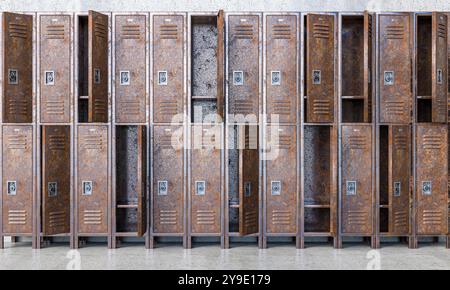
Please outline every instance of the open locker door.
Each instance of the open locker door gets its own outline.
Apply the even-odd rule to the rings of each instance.
[[[448,94],[448,60],[447,49],[448,45],[447,40],[448,36],[447,34],[448,24],[447,15],[444,13],[438,13],[434,12],[432,18],[433,26],[432,39],[432,67],[433,80],[432,89],[432,121],[442,123],[447,122],[447,106],[446,106]]]
[[[101,14],[93,11],[89,11],[89,18],[88,22],[89,32],[89,74],[88,78],[89,99],[89,103],[88,122],[108,122],[108,34],[109,20],[107,15]]]
[[[224,54],[225,46],[225,28],[224,11],[220,10],[217,17],[217,28],[218,32],[217,37],[217,53],[216,51],[217,59],[217,112],[219,116],[223,119],[225,115],[224,109],[225,107],[224,87],[225,85],[224,81],[225,65],[225,52]]]
[[[146,126],[138,126],[138,134],[137,138],[138,144],[137,146],[138,150],[137,162],[138,160],[137,171],[137,188],[136,188],[138,200],[137,217],[137,236],[143,236],[146,231],[146,189],[147,185],[146,180],[146,162],[147,158],[146,149]]]
[[[4,98],[3,109],[3,123],[32,123],[32,89],[33,85],[32,70],[32,48],[33,16],[29,15],[10,13],[5,12],[3,15],[3,63],[3,94]]]
[[[240,202],[239,209],[239,233],[243,236],[258,233],[259,229],[259,165],[258,142],[258,126],[256,125],[238,126],[239,150],[239,198]]]
[[[363,94],[364,102],[364,122],[368,123],[371,119],[372,101],[372,76],[372,71],[373,65],[372,61],[373,45],[372,46],[373,40],[373,16],[366,11],[364,14],[364,90]]]
[[[335,19],[335,15],[315,14],[308,14],[307,19],[307,88],[307,122],[317,123],[324,122],[334,122],[335,88]]]
[[[70,233],[70,181],[71,177],[70,170],[70,126],[44,126],[42,130],[43,139],[42,150],[42,176],[43,180],[42,187],[42,232],[46,235],[53,235],[57,234]]]

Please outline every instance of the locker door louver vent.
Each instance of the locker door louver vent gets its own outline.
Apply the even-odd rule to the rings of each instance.
[[[160,224],[163,225],[175,225],[177,224],[177,220],[178,214],[177,210],[160,210],[159,216],[160,218]]]
[[[103,99],[96,98],[95,100],[94,98],[94,109],[95,115],[102,116],[106,116],[107,114],[107,101]]]
[[[423,210],[422,215],[423,219],[423,223],[427,225],[432,225],[439,226],[442,224],[443,220],[443,216],[441,211],[437,210]]]
[[[292,143],[291,136],[287,135],[281,135],[280,133],[278,143],[278,147],[279,149],[283,149],[290,150],[292,146]]]
[[[13,116],[14,115],[18,115],[27,116],[28,106],[29,102],[28,99],[9,99],[8,102],[8,109],[9,115]]]
[[[272,213],[272,224],[275,225],[290,225],[291,218],[292,214],[291,211],[287,210],[273,210]]]
[[[403,101],[386,101],[386,113],[389,115],[404,115],[405,113],[405,102]]]
[[[95,22],[94,25],[94,35],[97,37],[106,39],[107,37],[107,28],[104,24],[99,22]]]
[[[408,224],[408,212],[406,211],[397,211],[399,212],[395,212],[394,217],[394,223],[395,227],[406,227]]]
[[[349,139],[349,145],[350,149],[357,150],[364,150],[368,148],[367,140],[365,136],[350,136]]]
[[[82,145],[84,149],[89,149],[100,150],[103,148],[104,144],[103,140],[102,135],[96,134],[97,135],[85,136],[83,139]]]
[[[8,224],[11,225],[25,225],[27,221],[27,211],[25,210],[9,210],[8,213]]]
[[[159,113],[162,115],[172,115],[177,114],[178,110],[178,105],[177,101],[161,101],[159,104]]]
[[[241,114],[245,115],[253,113],[253,100],[233,100],[231,106],[232,104],[232,112],[236,114]]]
[[[289,115],[291,111],[291,101],[289,100],[279,100],[273,102],[274,112],[276,114],[285,115]]]
[[[140,103],[139,101],[135,101],[127,100],[129,101],[125,101],[119,102],[121,111],[124,115],[130,115],[132,116],[140,114]]]
[[[428,150],[441,150],[443,145],[442,138],[440,135],[424,135],[423,137],[423,141],[422,146],[423,144],[423,149]]]
[[[83,214],[83,223],[86,225],[100,225],[102,221],[103,214],[101,210],[85,210]]]
[[[257,225],[258,220],[258,216],[257,211],[253,210],[251,211],[247,211],[245,214],[244,221],[245,227],[249,228],[256,227]]]
[[[445,39],[447,38],[447,26],[445,24],[439,23],[438,28],[438,37]]]
[[[195,218],[197,226],[198,225],[214,225],[216,217],[216,212],[213,210],[197,210],[196,213]]]
[[[28,143],[28,140],[26,135],[9,135],[8,138],[7,148],[11,150],[25,150],[29,147],[27,147]]]
[[[242,25],[237,25],[235,28],[234,34],[237,39],[253,39],[254,35],[254,32],[253,25],[249,24],[240,24]]]
[[[163,24],[165,25],[160,25],[160,38],[163,39],[174,39],[174,40],[178,39],[178,26],[175,24]]]
[[[407,136],[401,135],[396,135],[394,138],[394,148],[397,150],[403,150],[403,151],[407,149]]]
[[[159,145],[162,149],[173,149],[172,142],[172,136],[170,135],[162,135],[164,136],[160,136]]]
[[[368,34],[369,38],[372,38],[373,33],[373,29],[372,18],[373,17],[369,16],[368,27]]]
[[[391,25],[386,27],[386,39],[399,40],[400,40],[404,39],[405,35],[405,26],[403,25]]]
[[[330,115],[331,105],[331,101],[329,100],[313,100],[313,114],[318,115]]]
[[[369,217],[367,212],[365,211],[358,211],[352,210],[354,211],[348,211],[347,214],[347,222],[349,225],[364,226],[367,224],[368,224],[368,219]]]
[[[64,101],[46,101],[44,107],[45,105],[45,109],[46,113],[54,115],[64,115]]]
[[[49,138],[49,149],[52,151],[65,151],[66,149],[65,135],[51,135]]]
[[[314,24],[313,25],[313,34],[314,38],[325,39],[329,39],[330,37],[331,32],[330,29],[330,25],[325,23],[322,24],[316,23]]]
[[[50,212],[49,215],[49,226],[52,228],[63,227],[65,226],[66,216],[66,212],[64,211],[57,211],[53,212]]]
[[[65,26],[63,25],[48,25],[46,28],[46,35],[45,35],[47,39],[64,39],[65,37]]]
[[[9,23],[9,36],[12,38],[19,38],[26,39],[28,36],[28,32],[27,27],[25,24],[17,23]]]
[[[123,25],[122,28],[122,39],[141,39],[142,36],[141,29],[140,25]]]
[[[290,25],[286,24],[276,24],[272,26],[273,34],[273,38],[276,39],[291,39],[291,29]]]

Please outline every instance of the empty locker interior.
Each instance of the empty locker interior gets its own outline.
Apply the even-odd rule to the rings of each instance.
[[[115,201],[115,228],[116,233],[129,233],[141,236],[145,233],[146,225],[146,159],[146,126],[116,126],[115,151],[116,168]]]
[[[448,24],[446,15],[437,13],[431,14],[418,14],[416,17],[416,72],[417,92],[417,122],[447,122],[447,81],[447,68],[448,64],[447,47],[447,28]]]
[[[29,15],[4,12],[3,17],[3,81],[2,87],[3,93],[3,123],[31,123],[33,116],[32,107],[33,109],[33,16]]]
[[[108,57],[109,20],[107,15],[101,14],[90,10],[89,15],[78,15],[77,20],[78,26],[76,31],[78,32],[77,39],[78,60],[77,65],[78,69],[77,76],[78,85],[77,89],[78,95],[78,122],[81,123],[107,122],[108,120]]]
[[[312,233],[336,233],[337,211],[337,169],[336,165],[337,159],[337,131],[334,126],[312,126],[308,125],[304,127],[304,179],[303,183],[304,189],[304,230],[305,234]]]
[[[191,15],[191,33],[190,37],[191,43],[191,53],[190,57],[191,63],[191,101],[192,117],[191,121],[195,123],[207,122],[214,122],[217,120],[216,115],[222,116],[224,103],[223,96],[223,77],[224,69],[223,65],[224,49],[224,31],[223,12],[216,16],[206,16]]]
[[[41,138],[42,142],[41,146],[42,158],[41,165],[42,163],[41,174],[42,178],[41,203],[42,216],[41,227],[41,231],[44,236],[58,235],[70,233],[71,186],[70,139],[70,126],[43,126],[41,132],[42,136]]]
[[[410,219],[411,221],[410,209],[412,197],[410,190],[411,170],[412,163],[411,162],[412,155],[411,150],[412,145],[411,140],[411,127],[408,125],[386,125],[379,127],[379,200],[380,233],[400,236],[410,234]]]
[[[341,63],[342,69],[341,82],[341,88],[342,122],[346,123],[363,122],[370,122],[371,118],[371,95],[372,91],[369,86],[372,63],[371,45],[372,41],[371,31],[372,29],[372,19],[370,15],[364,15],[352,16],[342,15],[341,40]]]

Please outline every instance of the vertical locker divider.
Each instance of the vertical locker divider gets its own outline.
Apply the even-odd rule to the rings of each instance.
[[[0,186],[0,249],[4,249],[3,221],[3,158],[3,154],[0,154],[0,180],[2,183]],[[4,94],[3,89],[0,89],[0,144],[3,144],[3,104]],[[0,62],[0,84],[3,88],[4,80],[4,73],[3,75],[4,67],[3,69],[4,63],[3,59],[4,51],[4,47],[3,40],[0,44],[0,57],[2,58]],[[3,18],[3,13],[0,13],[0,39],[3,39],[3,31],[4,31],[3,27],[4,23]]]

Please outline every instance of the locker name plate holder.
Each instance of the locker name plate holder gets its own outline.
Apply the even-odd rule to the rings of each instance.
[[[280,196],[281,194],[282,187],[281,182],[282,181],[272,181],[271,184],[271,194],[275,196]]]
[[[400,197],[401,195],[401,182],[394,182],[393,196],[396,197]]]
[[[422,184],[422,194],[424,195],[428,195],[428,196],[432,195],[432,182],[430,181],[423,181]]]
[[[244,189],[244,196],[246,197],[250,197],[251,195],[251,184],[252,186],[251,182],[245,182]]]
[[[384,82],[385,86],[393,86],[395,82],[395,75],[394,71],[385,71],[384,74]]]
[[[168,193],[168,181],[158,181],[158,195],[161,196],[166,196]]]
[[[206,194],[206,182],[204,181],[196,181],[195,184],[195,191],[196,195],[203,196]]]
[[[312,77],[313,85],[320,85],[321,83],[321,70],[313,70]]]
[[[163,86],[169,85],[168,84],[168,75],[167,71],[158,71],[158,85]]]
[[[19,81],[19,73],[17,69],[8,69],[8,84],[11,85],[18,85]]]
[[[236,86],[243,86],[244,84],[244,75],[243,71],[233,71],[233,85]]]
[[[437,84],[442,85],[443,83],[443,71],[442,69],[438,69],[437,72]]]
[[[55,72],[53,71],[45,71],[44,73],[45,81],[45,85],[48,86],[54,86],[55,84]]]
[[[83,189],[82,194],[86,196],[91,196],[93,193],[93,182],[91,181],[83,181],[82,183]]]
[[[281,71],[271,71],[271,82],[272,86],[280,86],[281,84]]]
[[[101,82],[101,73],[100,69],[96,68],[95,70],[94,68],[94,83],[96,84],[100,84]]]
[[[47,187],[48,193],[48,197],[56,197],[58,193],[57,182],[48,182],[48,189]]]
[[[130,71],[120,71],[120,85],[123,86],[129,86],[130,84]]]
[[[357,195],[357,182],[355,181],[347,181],[346,184],[346,195],[349,196],[353,196]]]
[[[7,195],[10,196],[16,196],[17,194],[17,182],[15,181],[7,181]]]

